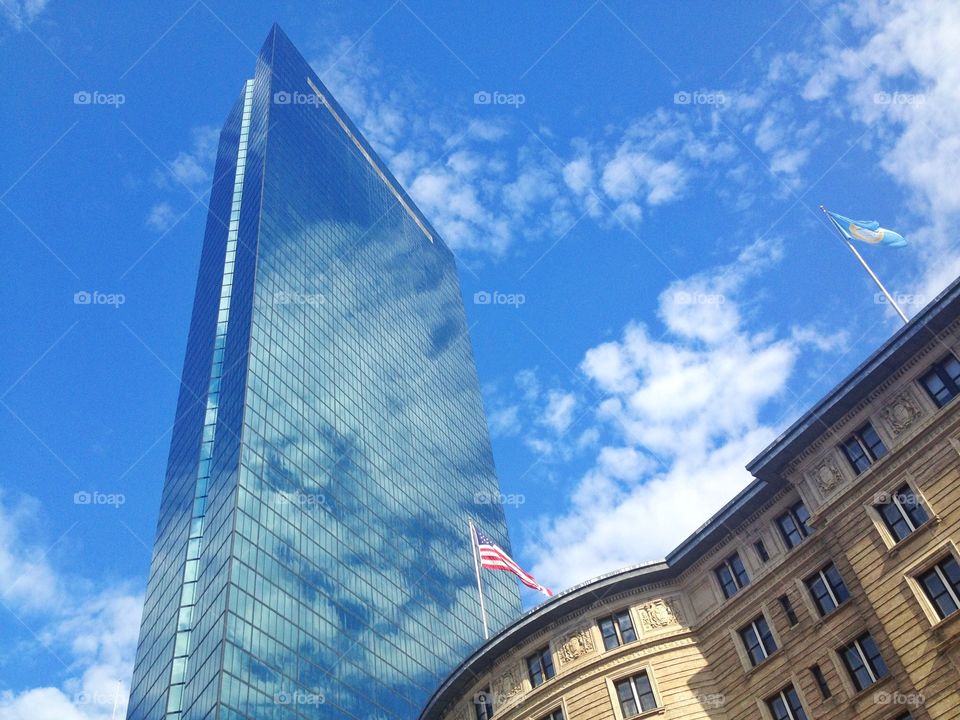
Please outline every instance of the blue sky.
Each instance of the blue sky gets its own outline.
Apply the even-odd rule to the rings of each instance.
[[[897,328],[898,320],[818,214],[817,204],[896,228],[912,242],[906,250],[863,249],[911,315],[960,272],[954,227],[960,207],[960,63],[955,52],[960,9],[938,2],[797,2],[575,3],[285,2],[273,8],[206,1],[110,7],[91,2],[0,0],[3,142],[0,187],[5,352],[0,359],[0,582],[0,718],[110,718],[117,694],[122,708],[133,657],[201,242],[216,135],[272,22],[281,24],[457,253],[515,556],[543,582],[560,590],[600,572],[660,557],[749,481],[743,464]]]

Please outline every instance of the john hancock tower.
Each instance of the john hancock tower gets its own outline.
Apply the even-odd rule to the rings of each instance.
[[[503,508],[474,500],[500,496],[453,255],[281,30],[274,26],[222,129],[129,705],[129,720],[292,718],[413,720],[443,678],[482,640],[482,633],[467,516],[506,544]],[[508,573],[484,573],[486,604],[493,632],[519,614],[519,595]]]

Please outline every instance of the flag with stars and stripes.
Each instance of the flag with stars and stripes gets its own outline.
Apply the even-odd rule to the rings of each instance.
[[[490,539],[480,528],[475,529],[481,567],[493,570],[501,570],[510,572],[517,576],[525,586],[543,593],[548,597],[552,597],[554,592],[536,582],[532,575],[523,570],[507,553]]]

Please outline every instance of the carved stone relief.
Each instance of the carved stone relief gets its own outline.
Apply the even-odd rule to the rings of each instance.
[[[523,674],[521,668],[517,663],[506,668],[498,678],[494,681],[492,689],[496,706],[500,706],[506,703],[523,692]]]
[[[886,421],[894,435],[898,435],[907,429],[921,416],[922,412],[919,405],[913,396],[907,391],[902,391],[887,404],[880,413]]]
[[[828,458],[812,469],[811,477],[816,486],[823,495],[830,495],[843,481],[843,477],[834,459]]]
[[[595,648],[593,637],[590,626],[584,626],[564,636],[558,643],[559,648],[557,653],[560,664],[568,664],[588,654],[594,652]]]
[[[684,622],[683,615],[677,598],[665,598],[649,602],[641,606],[638,611],[642,629],[648,632],[654,632],[667,628],[682,626]]]

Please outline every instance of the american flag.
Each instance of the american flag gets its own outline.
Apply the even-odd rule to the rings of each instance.
[[[494,570],[501,570],[510,572],[517,576],[523,584],[530,588],[543,593],[549,597],[553,597],[553,591],[537,583],[533,577],[525,571],[501,548],[492,541],[480,528],[475,528],[481,567]]]

